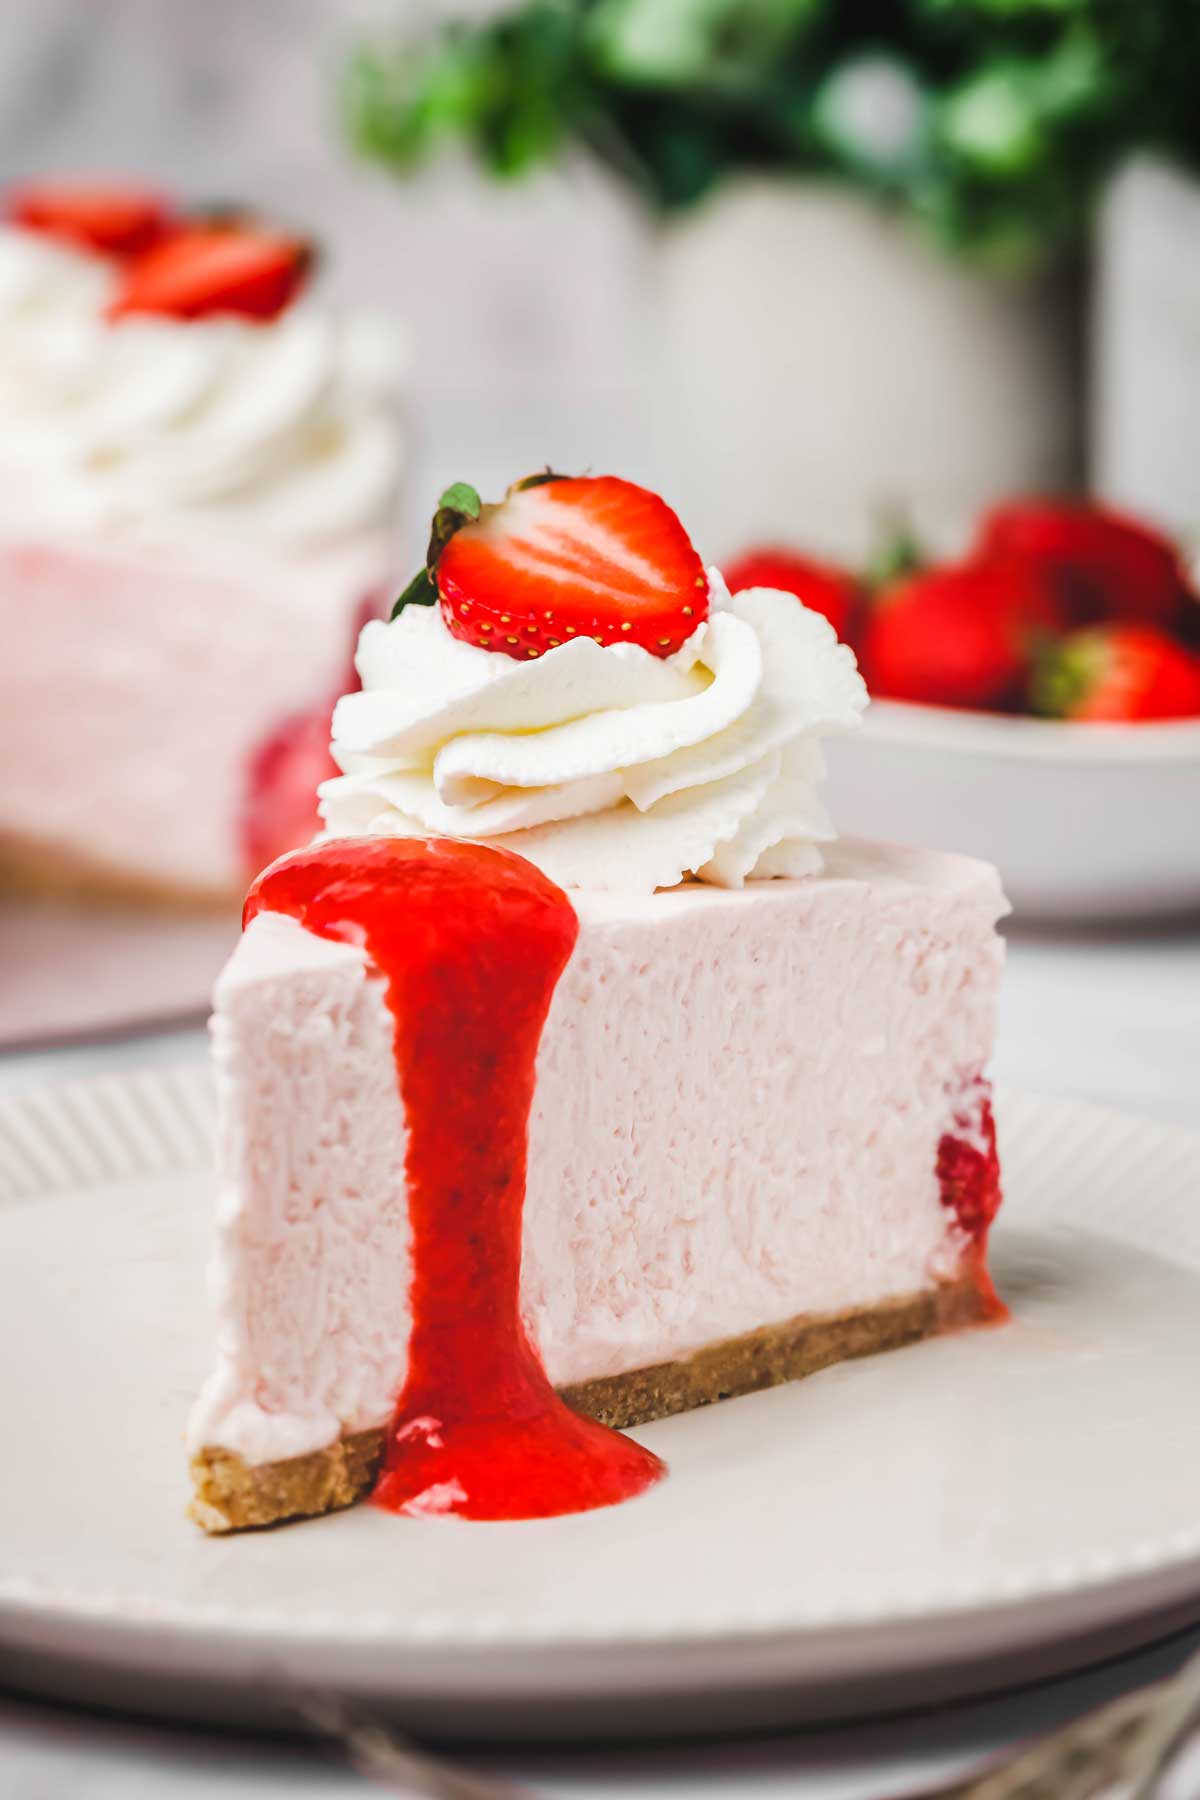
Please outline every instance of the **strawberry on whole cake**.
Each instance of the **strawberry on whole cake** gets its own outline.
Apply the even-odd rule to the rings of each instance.
[[[336,318],[306,296],[311,249],[289,232],[246,216],[192,217],[155,192],[39,183],[9,193],[0,234],[0,623],[5,649],[0,688],[0,884],[206,902],[234,900],[263,861],[313,835],[312,790],[330,766],[327,723],[334,699],[349,683],[356,632],[392,589],[401,449],[397,411],[399,345],[366,318]]]
[[[198,1523],[216,1533],[324,1512],[368,1496],[392,1512],[506,1519],[581,1510],[641,1494],[664,1473],[656,1457],[613,1431],[1002,1314],[985,1260],[1000,1185],[988,1081],[1005,905],[995,870],[968,858],[837,839],[819,798],[823,736],[853,729],[867,700],[853,657],[824,618],[778,589],[729,591],[662,500],[631,482],[544,474],[519,483],[494,507],[462,484],[442,496],[424,569],[359,642],[360,687],[334,713],[335,777],[322,786],[323,837],[266,869],[251,889],[241,941],[218,984],[212,1030],[219,1099],[218,1358],[188,1425]]]

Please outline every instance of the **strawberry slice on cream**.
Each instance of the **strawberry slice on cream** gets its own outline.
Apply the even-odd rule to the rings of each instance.
[[[660,497],[631,482],[612,476],[570,478],[546,472],[514,483],[501,503],[484,505],[475,489],[460,482],[443,493],[434,521],[426,564],[397,604],[439,602],[449,630],[462,641],[521,660],[531,660],[577,637],[589,637],[602,646],[633,643],[662,658],[674,654],[708,615],[708,579],[700,558],[674,512]]]

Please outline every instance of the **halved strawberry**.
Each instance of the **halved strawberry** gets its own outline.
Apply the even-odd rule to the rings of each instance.
[[[546,473],[515,484],[500,504],[483,505],[474,489],[458,483],[443,495],[430,543],[426,570],[397,604],[437,597],[450,632],[462,640],[524,661],[575,637],[590,636],[600,644],[635,643],[663,658],[676,651],[708,615],[708,582],[700,558],[675,514],[657,494],[612,476],[570,478]]]
[[[8,217],[19,225],[98,252],[120,257],[142,252],[165,235],[171,221],[171,209],[165,198],[153,190],[115,185],[48,181],[24,184],[7,192],[5,208]]]
[[[128,264],[122,283],[108,310],[111,319],[144,312],[188,319],[228,312],[258,319],[274,318],[292,301],[306,278],[312,258],[310,245],[282,232],[243,222],[209,223],[181,228]]]
[[[1155,627],[1144,625],[1110,625],[1073,633],[1043,655],[1034,678],[1033,699],[1037,710],[1054,717],[1087,722],[1125,722],[1200,717],[1200,658]]]
[[[781,548],[768,547],[747,552],[726,569],[726,581],[732,593],[762,587],[792,593],[806,607],[822,614],[833,627],[839,638],[849,641],[864,596],[862,586],[854,575],[839,567]]]

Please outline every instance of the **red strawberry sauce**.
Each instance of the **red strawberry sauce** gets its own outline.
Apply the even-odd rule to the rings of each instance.
[[[249,891],[244,923],[265,909],[290,914],[316,935],[362,945],[382,977],[394,1023],[395,1061],[409,1129],[406,1171],[412,1238],[410,1361],[373,1499],[382,1509],[411,1514],[452,1513],[478,1519],[534,1518],[588,1510],[633,1498],[666,1473],[660,1460],[633,1441],[570,1411],[553,1391],[521,1319],[519,1289],[528,1128],[538,1046],[554,989],[575,944],[579,922],[566,896],[531,864],[507,851],[442,840],[345,840],[299,850],[265,871]]]

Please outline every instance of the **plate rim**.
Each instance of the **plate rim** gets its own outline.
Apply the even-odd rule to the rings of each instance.
[[[1163,769],[1170,766],[1200,767],[1200,718],[1133,723],[1079,722],[951,708],[924,703],[873,698],[863,721],[863,739],[896,745],[981,756],[998,756],[1010,761],[1069,763],[1079,768],[1109,768],[1116,764]]]

